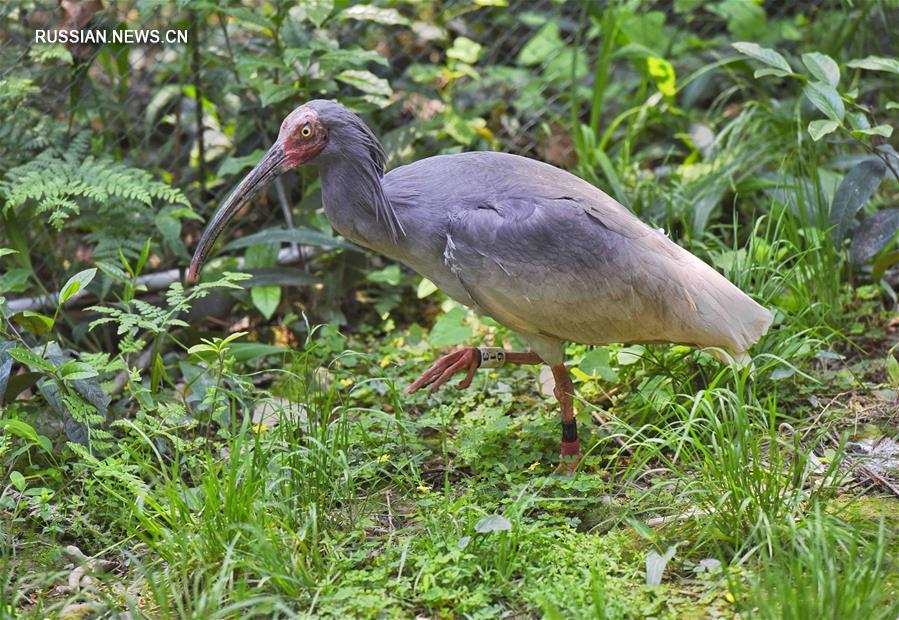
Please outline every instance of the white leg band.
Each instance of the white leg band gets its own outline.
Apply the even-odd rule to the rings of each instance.
[[[505,364],[506,358],[506,353],[504,349],[495,347],[482,347],[478,349],[480,357],[479,368],[496,368],[501,367]]]

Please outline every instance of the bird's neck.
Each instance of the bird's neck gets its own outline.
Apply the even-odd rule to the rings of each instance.
[[[391,255],[390,249],[396,247],[397,238],[404,233],[381,184],[382,173],[373,161],[360,157],[358,161],[347,159],[330,162],[320,167],[323,204],[325,213],[335,230],[346,238],[362,246]]]

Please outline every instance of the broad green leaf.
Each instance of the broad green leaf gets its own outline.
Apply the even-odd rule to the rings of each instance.
[[[22,348],[10,348],[5,352],[20,363],[36,370],[47,372],[53,372],[56,368],[47,360],[28,349]]]
[[[666,30],[665,24],[668,16],[663,12],[656,10],[640,10],[628,15],[629,11],[623,11],[619,13],[624,18],[616,20],[621,34],[629,44],[642,47],[650,51],[652,55],[660,56],[669,50],[671,42],[671,36]]]
[[[277,264],[278,252],[278,247],[272,244],[259,243],[249,246],[244,253],[244,262],[243,267],[251,269],[272,267]],[[241,283],[246,285],[246,282]]]
[[[84,446],[88,446],[90,442],[90,426],[74,418],[71,413],[68,405],[64,399],[64,392],[55,380],[45,377],[37,382],[37,388],[53,412],[63,419],[63,429],[68,440],[74,443]]]
[[[781,54],[774,50],[769,48],[765,48],[755,43],[749,42],[737,42],[732,44],[735,49],[741,53],[787,73],[792,73],[792,69],[787,61]]]
[[[27,483],[25,478],[22,474],[14,470],[10,472],[10,481],[13,485],[19,492],[23,492],[27,488]]]
[[[173,216],[171,210],[166,209],[161,211],[155,216],[154,223],[168,247],[185,260],[189,259],[181,240],[181,220]],[[136,268],[139,270],[143,266],[139,264]]]
[[[27,289],[27,284],[33,273],[32,269],[22,268],[11,269],[0,271],[0,294],[8,292],[21,292]]]
[[[840,73],[839,66],[830,56],[817,52],[802,54],[802,60],[809,71],[816,79],[833,87],[837,87],[840,79]]]
[[[235,342],[230,345],[231,352],[237,362],[244,363],[252,363],[259,359],[273,355],[282,355],[287,353],[287,349],[263,343],[253,342]]]
[[[466,313],[461,307],[456,307],[451,310],[440,317],[431,329],[428,339],[432,347],[438,348],[461,343],[469,339],[473,336],[473,331],[471,327],[465,323]]]
[[[246,169],[251,168],[256,165],[266,152],[264,149],[258,149],[249,154],[241,157],[230,157],[225,160],[219,168],[217,174],[220,177],[229,176],[241,172]]]
[[[517,64],[525,66],[539,65],[547,62],[566,47],[561,38],[559,26],[555,21],[548,21],[521,49],[517,57]]]
[[[856,265],[862,265],[871,259],[887,246],[899,230],[899,208],[889,208],[880,210],[862,221],[854,233],[850,247],[850,261]]]
[[[502,515],[494,514],[480,520],[475,526],[475,531],[479,533],[487,533],[511,530],[512,528],[512,523]]]
[[[611,367],[609,350],[604,347],[598,347],[588,352],[580,363],[577,368],[586,375],[590,377],[600,377],[604,380],[610,382],[618,382],[618,376]]]
[[[426,278],[422,278],[417,288],[417,298],[420,299],[427,297],[438,290],[437,286],[430,280]]]
[[[370,5],[364,5],[359,4],[349,7],[339,13],[340,20],[346,20],[350,19],[364,21],[369,21],[386,25],[409,25],[409,20],[400,14],[397,10],[390,8],[382,8]]]
[[[676,93],[676,78],[674,69],[670,62],[662,58],[653,56],[646,59],[648,73],[653,79],[657,87],[662,94],[668,97],[673,97]]]
[[[893,58],[874,56],[873,55],[862,59],[855,59],[846,64],[850,67],[878,71],[882,71],[899,74],[899,59]]]
[[[0,257],[1,257],[12,254],[17,254],[18,252],[19,251],[8,248],[4,248],[0,247]]]
[[[851,169],[846,175],[835,192],[830,211],[830,223],[833,227],[832,234],[835,243],[840,244],[848,232],[857,213],[879,186],[886,173],[886,166],[878,159],[871,158],[864,160]]]
[[[447,57],[473,66],[478,60],[482,51],[482,46],[478,43],[466,37],[457,37],[454,41],[452,47],[448,49],[446,53]]]
[[[461,144],[468,145],[479,137],[475,129],[470,120],[458,114],[450,113],[445,116],[443,130],[452,138]]]
[[[281,288],[278,286],[262,286],[251,289],[251,299],[254,305],[267,320],[271,319],[277,309],[281,299]]]
[[[262,15],[262,11],[254,11],[245,7],[217,7],[218,10],[239,20],[245,22],[244,27],[248,24],[252,24],[273,32],[277,30],[276,26],[272,22]]]
[[[349,66],[362,68],[370,62],[374,62],[383,66],[389,66],[388,60],[376,52],[371,50],[365,50],[358,48],[343,49],[328,51],[322,54],[317,58],[322,72],[330,74]]]
[[[248,332],[244,331],[238,331],[230,334],[221,340],[221,346],[229,345],[236,340],[243,337],[247,335]]]
[[[771,67],[764,67],[754,71],[753,77],[757,79],[762,77],[769,76],[783,77],[791,75],[789,72],[779,69]]]
[[[876,135],[888,138],[893,134],[893,127],[889,125],[878,125],[873,127],[857,129],[852,132],[857,138],[863,135]]]
[[[842,100],[838,92],[831,85],[821,82],[810,82],[806,86],[803,92],[816,108],[833,121],[842,122],[845,115],[845,108]]]
[[[394,93],[386,79],[381,78],[366,70],[352,70],[345,70],[334,76],[337,80],[350,85],[366,93],[380,96],[389,97]]]
[[[414,82],[422,84],[429,84],[434,82],[441,77],[442,73],[441,67],[434,65],[429,65],[417,63],[412,63],[406,70],[406,75]]]
[[[659,538],[657,532],[651,527],[645,523],[632,517],[625,517],[625,521],[632,526],[637,534],[643,538],[650,541],[655,541]]]
[[[12,320],[26,329],[31,333],[39,336],[43,336],[51,330],[54,324],[54,320],[50,317],[33,311],[24,311],[13,316]]]
[[[899,362],[894,355],[889,355],[886,364],[890,384],[894,387],[899,387]]]
[[[400,283],[401,272],[398,264],[392,264],[380,270],[369,273],[366,277],[367,281],[378,283],[383,283],[396,286]]]
[[[206,343],[199,343],[201,344],[194,345],[189,348],[187,352],[188,355],[197,355],[208,354],[213,355],[217,354],[217,349],[214,345]]]
[[[44,377],[37,384],[38,389],[51,408],[58,413],[63,420],[64,431],[70,441],[84,445],[88,445],[90,434],[90,428],[97,426],[93,423],[85,424],[75,418],[70,411],[61,387],[56,381],[49,377]],[[90,378],[73,380],[68,383],[78,394],[82,399],[93,405],[96,410],[96,415],[105,420],[111,397],[100,384],[96,377]],[[67,356],[56,343],[50,343],[47,348],[46,358],[53,364],[58,367],[62,365],[68,361]]]
[[[849,127],[853,130],[866,130],[871,128],[868,118],[864,113],[856,111],[847,111],[846,117]]]
[[[289,82],[281,83],[277,83],[271,80],[262,80],[259,89],[260,103],[263,107],[267,107],[271,105],[287,99],[295,95],[296,90],[293,84]]]
[[[86,288],[96,275],[97,268],[91,268],[82,271],[74,275],[65,283],[61,289],[58,302],[60,306],[80,291]]]
[[[620,349],[616,354],[616,361],[618,365],[625,366],[634,364],[639,362],[645,351],[645,348],[641,345],[633,345]]]
[[[13,361],[11,356],[0,354],[0,394],[2,394],[0,401],[10,402],[23,392],[33,387],[37,381],[43,377],[45,373],[32,371],[22,372],[10,376],[8,372],[6,375],[7,381],[5,387],[3,384],[3,372],[10,370],[3,358],[11,365]]]
[[[893,251],[891,252],[887,252],[876,257],[872,263],[871,276],[872,281],[879,282],[882,278],[887,269],[899,264],[899,251]],[[12,385],[12,379],[9,384]]]
[[[814,120],[809,123],[808,127],[808,131],[814,141],[818,141],[823,137],[833,132],[839,127],[839,123],[833,120]]]
[[[705,10],[718,15],[727,22],[727,29],[736,39],[751,40],[767,39],[769,31],[766,13],[761,1],[733,0],[722,0],[714,2],[702,2]]]
[[[303,0],[289,10],[291,18],[301,21],[310,21],[317,29],[325,22],[333,10],[335,5],[334,0]]]
[[[265,229],[256,233],[234,240],[224,246],[223,251],[228,251],[260,244],[268,244],[295,243],[314,246],[331,247],[360,251],[358,247],[344,240],[332,237],[310,228],[298,227],[293,229],[275,228]]]
[[[0,419],[0,428],[6,432],[31,442],[42,448],[46,453],[52,453],[52,444],[47,437],[38,434],[34,428],[26,422],[16,419]]]
[[[245,268],[241,270],[252,277],[240,283],[243,288],[248,289],[259,286],[308,286],[321,282],[321,278],[307,273],[297,265],[280,266],[253,268]]]
[[[89,364],[72,360],[70,360],[59,367],[60,376],[66,381],[73,381],[86,379],[98,376],[96,369]]]

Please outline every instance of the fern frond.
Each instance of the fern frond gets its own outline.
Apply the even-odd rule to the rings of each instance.
[[[155,179],[145,171],[108,158],[97,158],[87,155],[90,142],[88,133],[81,133],[72,140],[65,152],[60,155],[50,148],[28,162],[9,170],[0,182],[0,193],[5,199],[4,210],[17,209],[28,203],[34,203],[37,214],[49,213],[49,223],[58,230],[73,215],[81,212],[79,202],[99,210],[109,217],[111,211],[124,210],[142,206],[152,209],[158,203],[183,205],[190,208],[190,203],[181,191]],[[142,215],[151,216],[154,211],[145,211]]]

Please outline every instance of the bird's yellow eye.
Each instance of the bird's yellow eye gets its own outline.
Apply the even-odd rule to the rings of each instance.
[[[307,138],[311,136],[312,135],[312,131],[311,127],[307,124],[308,125],[304,125],[301,129],[301,133],[302,137]]]

